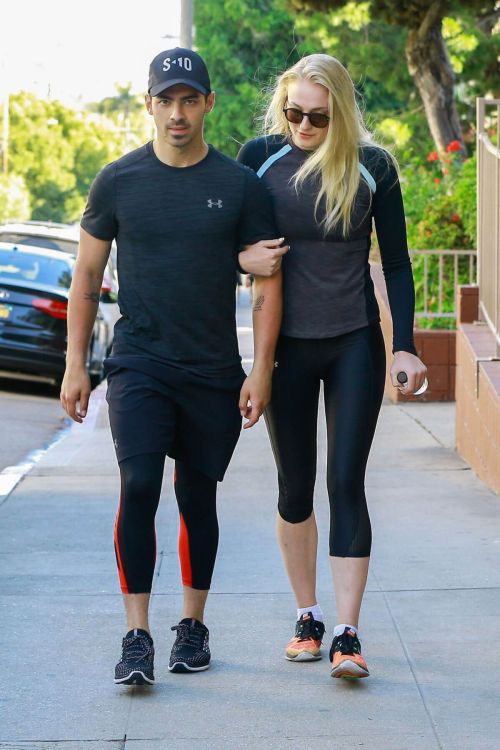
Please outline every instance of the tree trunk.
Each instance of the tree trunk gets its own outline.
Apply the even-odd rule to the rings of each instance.
[[[454,99],[454,87],[455,77],[442,35],[442,10],[440,1],[432,4],[418,29],[413,29],[409,31],[406,49],[408,68],[422,99],[431,134],[438,150],[442,152],[450,142],[455,140],[461,142],[463,158],[467,156]]]

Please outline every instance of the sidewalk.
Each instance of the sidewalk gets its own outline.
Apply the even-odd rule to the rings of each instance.
[[[48,452],[0,506],[3,545],[0,555],[1,658],[0,748],[11,750],[181,750],[194,747],[204,750],[280,750],[284,748],[348,750],[494,750],[500,747],[500,653],[500,499],[487,490],[453,451],[454,404],[384,405],[366,480],[374,537],[372,563],[361,623],[362,645],[373,676],[355,683],[330,679],[327,656],[320,663],[296,664],[285,661],[281,652],[294,627],[295,609],[274,537],[277,483],[264,423],[244,433],[219,494],[220,548],[206,620],[210,628],[213,665],[209,672],[183,676],[167,673],[168,658],[181,603],[177,549],[178,516],[168,466],[157,523],[158,555],[151,619],[156,648],[156,685],[151,689],[115,687],[112,674],[125,630],[111,538],[118,493],[118,475],[101,386],[94,394],[87,425],[74,427]],[[327,617],[328,633],[334,625],[334,604],[327,557],[327,506],[324,471],[325,431],[321,421],[316,507],[320,530],[319,599]],[[248,312],[240,312],[242,356],[249,358]]]

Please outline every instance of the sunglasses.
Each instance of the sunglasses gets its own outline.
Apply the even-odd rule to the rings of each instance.
[[[300,124],[305,116],[308,118],[312,126],[316,128],[323,128],[327,127],[330,119],[328,115],[321,113],[313,112],[315,113],[307,113],[295,108],[284,108],[283,111],[287,120],[288,121],[294,124]]]

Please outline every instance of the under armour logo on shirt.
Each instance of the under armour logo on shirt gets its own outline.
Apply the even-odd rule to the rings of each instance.
[[[222,208],[223,206],[223,201],[220,199],[217,200],[207,199],[207,205],[210,209],[211,208],[215,206],[218,208]]]

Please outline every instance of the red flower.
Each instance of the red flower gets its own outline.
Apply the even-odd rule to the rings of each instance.
[[[449,152],[459,151],[462,149],[462,145],[460,141],[456,140],[453,140],[448,144],[446,148],[446,152],[451,153]]]
[[[436,151],[432,151],[428,154],[427,159],[427,161],[431,161],[430,162],[439,160],[439,156],[437,152]]]
[[[458,222],[460,218],[458,214],[457,213],[453,213],[451,218],[453,222]]]
[[[434,180],[435,183],[440,183],[441,181],[442,180],[438,177],[435,177]]]

